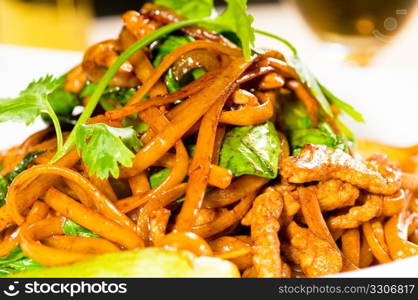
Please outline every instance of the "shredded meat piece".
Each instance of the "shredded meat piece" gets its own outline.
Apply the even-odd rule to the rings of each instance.
[[[341,180],[333,179],[321,183],[317,187],[317,197],[320,207],[322,211],[329,211],[340,208],[354,205],[355,201],[359,196],[359,190],[351,184],[342,182]]]
[[[254,252],[253,259],[253,263],[257,273],[258,277],[268,278],[281,277],[282,272],[281,268],[282,264],[280,254],[280,242],[278,236],[280,225],[278,220],[282,212],[283,206],[283,200],[280,194],[272,188],[267,188],[264,192],[255,199],[253,206],[249,213],[243,220],[243,225],[251,225],[251,237],[253,241],[253,246]]]
[[[197,226],[209,223],[213,221],[216,218],[217,214],[216,210],[214,209],[209,209],[203,208],[199,210],[196,221],[194,225]]]
[[[364,204],[350,208],[348,213],[342,215],[330,217],[327,222],[330,229],[334,230],[337,229],[348,229],[357,227],[370,220],[375,217],[379,216],[382,212],[383,202],[382,196],[378,195],[370,195],[365,196],[365,200]]]
[[[296,190],[296,186],[295,185],[283,184],[279,184],[272,187],[281,194],[283,198],[283,205],[284,203],[282,217],[292,218],[300,209],[300,204],[298,198],[298,194]]]
[[[290,240],[290,244],[288,247],[284,247],[286,255],[297,264],[299,264],[306,276],[311,277],[323,276],[340,272],[343,266],[342,258],[340,252],[326,241],[319,238],[312,233],[310,229],[298,226],[295,222],[291,222],[287,228],[287,234]]]
[[[280,278],[291,278],[293,274],[292,270],[289,265],[282,261],[282,265],[281,268],[282,270]],[[251,266],[244,270],[244,271],[242,274],[242,278],[257,278],[257,272],[254,266]]]
[[[171,212],[171,211],[165,208],[161,208],[153,212],[151,217],[150,220],[150,239],[153,244],[155,244],[157,240],[164,236],[166,232],[167,226]]]
[[[401,185],[400,172],[387,165],[382,165],[375,161],[363,162],[365,161],[356,160],[348,154],[338,149],[334,151],[322,145],[315,145],[309,144],[304,147],[300,155],[286,158],[281,165],[281,174],[283,178],[292,183],[302,183],[332,179],[338,179],[352,184],[368,191],[372,193],[388,195],[393,194],[400,189]]]

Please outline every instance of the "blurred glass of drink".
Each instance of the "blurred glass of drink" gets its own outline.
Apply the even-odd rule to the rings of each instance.
[[[87,37],[87,31],[90,24],[92,13],[91,0],[0,0],[0,43],[62,49],[77,50],[81,50],[86,47]]]
[[[337,47],[330,47],[340,53],[344,59],[360,65],[367,65],[379,49],[392,40],[395,35],[402,29],[408,19],[413,13],[414,6],[418,1],[414,0],[294,0],[301,13],[311,28],[321,39]]]

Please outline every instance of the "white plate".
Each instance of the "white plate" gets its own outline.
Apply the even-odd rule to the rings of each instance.
[[[358,135],[398,145],[406,145],[418,144],[418,103],[415,80],[418,76],[418,71],[397,69],[397,70],[360,69],[352,68],[330,68],[320,65],[311,67],[314,71],[338,96],[354,105],[362,112],[367,120],[367,124],[353,124],[353,128]],[[14,96],[32,80],[49,73],[59,75],[81,61],[82,53],[18,47],[0,45],[0,98]],[[343,274],[338,276],[363,277],[418,277],[418,256],[406,260],[370,268],[356,272]],[[31,133],[36,131],[44,125],[39,121],[27,129],[24,125],[7,123],[0,124],[0,150],[20,143]]]

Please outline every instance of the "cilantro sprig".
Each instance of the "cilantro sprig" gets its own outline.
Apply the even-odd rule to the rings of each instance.
[[[107,178],[110,174],[116,178],[119,176],[119,168],[118,163],[127,168],[132,167],[132,160],[135,156],[130,149],[138,151],[142,145],[137,136],[136,131],[131,128],[115,128],[102,123],[87,125],[83,124],[78,127],[75,136],[76,145],[81,155],[83,161],[89,168],[89,175],[95,175],[100,178]]]
[[[57,139],[57,147],[58,151],[61,151],[63,147],[63,141],[62,132],[59,120],[48,99],[48,97],[62,85],[61,79],[55,79],[50,75],[45,76],[45,77],[30,83],[25,90],[21,91],[18,97],[6,99],[0,99],[0,122],[11,121],[24,123],[28,125],[34,122],[37,117],[44,113],[46,113],[51,119],[55,128]]]

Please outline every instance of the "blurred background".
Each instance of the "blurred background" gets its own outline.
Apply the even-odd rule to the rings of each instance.
[[[399,50],[399,46],[410,53],[416,53],[418,46],[413,37],[418,35],[418,18],[415,12],[416,0],[257,0],[249,0],[250,11],[255,15],[257,26],[288,38],[299,47],[306,48],[308,55],[319,55],[327,58],[363,66],[371,64],[383,55],[388,45],[398,48],[399,62],[390,55],[379,61],[394,64],[411,64]],[[0,0],[0,43],[70,50],[82,50],[91,43],[116,36],[121,25],[119,16],[125,11],[131,9],[139,9],[145,1],[131,0],[106,1],[101,0]],[[218,5],[224,1],[216,1]]]
[[[365,66],[373,63],[418,65],[418,60],[410,61],[410,54],[417,53],[418,45],[414,39],[418,34],[418,18],[415,12],[416,0],[263,0],[249,0],[249,9],[255,15],[257,26],[283,36],[291,40],[308,55]],[[145,1],[131,0],[0,0],[0,43],[7,44],[70,50],[82,50],[92,43],[116,36],[121,26],[120,15],[125,11],[131,9],[139,9]],[[262,40],[258,42],[263,46],[267,44]],[[386,48],[396,49],[397,55],[392,55],[395,51]],[[216,1],[218,5],[224,1]]]

